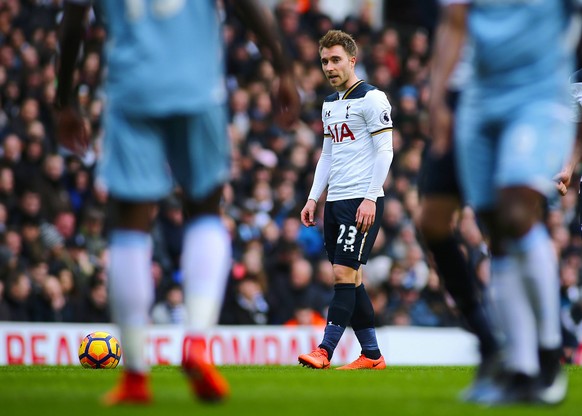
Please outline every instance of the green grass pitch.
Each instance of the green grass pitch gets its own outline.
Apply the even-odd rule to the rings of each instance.
[[[582,415],[582,367],[568,367],[570,386],[567,401],[558,407],[513,406],[493,408],[461,403],[457,399],[458,392],[470,383],[474,369],[470,367],[415,367],[395,366],[383,371],[321,371],[289,366],[225,366],[220,369],[231,384],[232,394],[228,401],[220,404],[203,404],[191,397],[184,378],[177,367],[155,367],[151,375],[155,402],[149,406],[120,406],[108,409],[100,406],[99,397],[115,384],[121,370],[92,370],[79,367],[25,366],[0,366],[0,415],[83,415],[157,415],[166,416],[189,415],[261,415],[280,416],[284,415],[303,416],[416,415],[426,416],[435,415],[451,416],[460,415]]]

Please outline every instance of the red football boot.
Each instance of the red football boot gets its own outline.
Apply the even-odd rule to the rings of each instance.
[[[191,337],[184,338],[183,351],[182,368],[189,380],[192,391],[200,400],[208,402],[219,402],[227,398],[229,394],[229,386],[227,382],[214,366],[208,357],[205,340],[203,338]]]
[[[103,396],[102,401],[104,405],[111,406],[121,404],[149,404],[152,400],[152,395],[149,386],[149,376],[145,374],[127,371],[124,371],[120,381],[117,386]]]

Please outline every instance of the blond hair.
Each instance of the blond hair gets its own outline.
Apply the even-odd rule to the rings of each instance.
[[[341,45],[349,56],[357,56],[358,49],[355,41],[351,35],[340,30],[329,30],[319,41],[319,50],[320,54],[323,48],[330,48],[336,45]]]

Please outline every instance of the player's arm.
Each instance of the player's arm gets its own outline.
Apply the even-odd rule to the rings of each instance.
[[[384,93],[377,90],[369,92],[366,96],[366,108],[364,111],[367,127],[373,141],[375,151],[372,177],[365,196],[356,213],[356,227],[363,233],[367,232],[375,221],[376,205],[377,198],[387,177],[393,158],[393,149],[392,132],[391,107]]]
[[[328,185],[332,161],[332,140],[330,135],[324,135],[322,151],[315,170],[313,183],[306,203],[301,212],[301,221],[307,227],[316,225],[314,217],[317,202],[319,198]]]
[[[90,6],[90,2],[76,1],[65,1],[59,36],[60,53],[57,79],[58,83],[55,100],[55,106],[57,113],[57,138],[63,146],[77,153],[82,153],[88,145],[88,136],[84,126],[84,122],[77,111],[73,106],[73,80],[75,67],[81,46],[86,19]]]
[[[300,109],[300,100],[293,74],[293,68],[283,49],[281,38],[272,15],[269,11],[256,0],[233,0],[232,3],[237,16],[242,20],[257,37],[261,45],[269,50],[271,56],[273,68],[279,76],[279,83],[277,93],[276,106],[278,123],[284,127],[291,127],[298,117]]]
[[[570,158],[568,162],[560,173],[553,179],[557,181],[556,187],[559,193],[563,196],[567,194],[568,189],[574,171],[577,165],[581,161],[582,155],[582,121],[581,117],[582,109],[582,69],[576,72],[572,77],[571,89],[572,101],[572,120],[577,123],[577,128],[575,144]]]
[[[433,142],[431,149],[437,153],[444,153],[450,144],[452,129],[452,116],[449,108],[446,103],[448,81],[459,59],[462,48],[466,40],[467,26],[468,0],[445,0],[436,34],[432,57],[431,69],[429,111],[431,133]]]
[[[572,177],[574,171],[577,165],[582,159],[582,123],[578,123],[577,126],[576,139],[572,154],[567,164],[561,172],[554,178],[557,182],[556,186],[559,193],[563,196],[567,194],[568,190]]]

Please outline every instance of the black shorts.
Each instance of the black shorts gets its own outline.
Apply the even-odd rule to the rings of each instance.
[[[378,233],[382,219],[384,208],[384,197],[379,197],[376,202],[376,213],[375,220],[369,231],[364,234],[357,230],[356,225],[356,216],[357,210],[364,198],[360,198],[330,202],[326,202],[324,212],[324,233],[325,245],[329,261],[333,264],[343,265],[358,270],[361,264],[366,264],[373,245]]]
[[[423,157],[422,167],[419,179],[419,193],[421,196],[440,195],[451,195],[460,197],[461,191],[458,181],[454,150],[452,146],[443,156],[437,157],[430,152],[430,148],[426,151]]]
[[[454,144],[444,155],[437,157],[430,152],[430,146],[428,146],[423,156],[422,167],[419,178],[419,195],[444,195],[461,196],[461,189],[459,185],[454,150]],[[455,112],[459,98],[459,92],[455,91],[449,91],[447,95],[447,103],[451,111]]]

